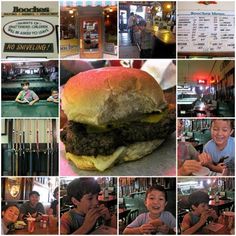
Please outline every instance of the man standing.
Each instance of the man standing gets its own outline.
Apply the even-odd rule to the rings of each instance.
[[[134,26],[134,14],[135,13],[131,12],[129,17],[128,20],[128,28],[130,36],[130,40],[133,45],[134,42],[134,34],[133,30]]]

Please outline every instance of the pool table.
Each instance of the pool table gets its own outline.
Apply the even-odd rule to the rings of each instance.
[[[2,101],[2,117],[58,117],[58,103],[48,102],[45,100],[40,100],[31,106],[27,104],[21,104],[14,101]]]
[[[58,86],[57,85],[57,84],[53,82],[47,81],[39,81],[41,82],[36,81],[32,81],[31,83],[30,81],[30,89],[34,91],[36,94],[40,94],[45,93],[51,94],[51,89]],[[17,95],[22,89],[20,83],[20,81],[16,81],[14,82],[2,83],[2,95]]]

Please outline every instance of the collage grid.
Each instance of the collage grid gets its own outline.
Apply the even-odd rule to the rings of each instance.
[[[1,7],[1,130],[1,234],[37,235],[46,234],[101,234],[105,235],[126,234],[199,234],[235,234],[235,210],[234,206],[235,192],[235,59],[235,1],[161,1],[65,0],[16,1],[12,0],[1,0]]]

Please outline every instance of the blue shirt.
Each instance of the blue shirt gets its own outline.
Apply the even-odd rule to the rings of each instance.
[[[134,228],[139,227],[144,224],[148,223],[152,220],[149,216],[149,212],[147,213],[143,213],[139,215],[136,219],[127,226],[127,228]],[[176,220],[174,216],[169,212],[167,211],[163,211],[165,212],[161,212],[159,219],[170,228],[173,229],[176,227]],[[161,234],[159,231],[157,234]]]
[[[235,140],[233,137],[229,137],[227,144],[223,150],[219,150],[216,144],[213,140],[207,141],[209,142],[204,145],[203,151],[211,155],[212,159],[213,162],[217,164],[218,162],[219,164],[220,159],[225,156],[229,156],[229,158],[225,159],[224,162],[227,166],[231,163],[231,164],[233,163],[234,165],[235,155]]]

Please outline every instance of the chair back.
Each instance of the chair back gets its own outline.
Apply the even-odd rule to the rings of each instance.
[[[134,221],[137,217],[139,214],[139,210],[137,209],[133,209],[135,210],[131,210],[128,215],[127,218],[127,225]]]

